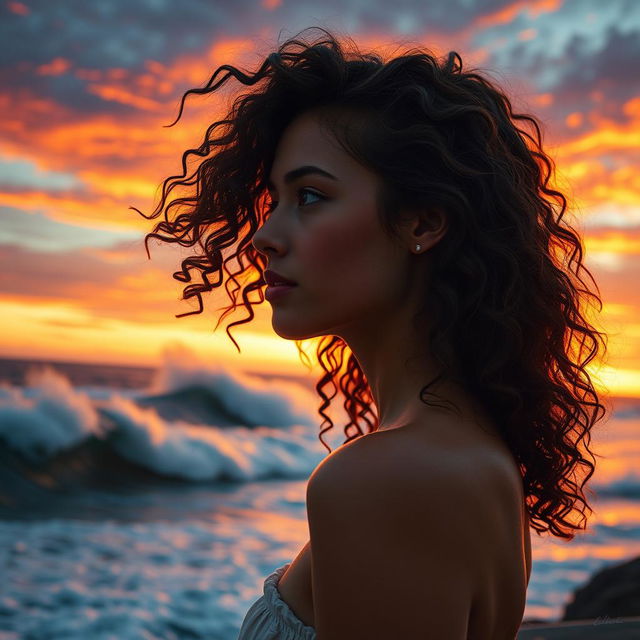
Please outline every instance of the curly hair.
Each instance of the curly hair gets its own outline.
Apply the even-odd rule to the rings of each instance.
[[[182,174],[164,179],[158,206],[147,218],[164,217],[145,238],[145,250],[150,237],[188,247],[199,246],[199,254],[185,258],[173,278],[184,283],[192,281],[191,270],[200,271],[200,281],[184,287],[182,301],[195,296],[200,308],[175,317],[202,313],[202,294],[224,284],[230,303],[214,327],[237,308],[238,291],[248,315],[226,326],[226,333],[240,352],[229,328],[253,320],[252,305],[262,303],[266,258],[251,245],[252,236],[269,215],[267,186],[278,140],[295,117],[309,110],[325,109],[333,133],[344,149],[381,179],[378,216],[386,232],[395,235],[402,212],[437,206],[447,213],[447,234],[432,248],[433,268],[428,294],[415,320],[443,372],[419,392],[424,403],[428,388],[442,377],[457,381],[491,416],[512,453],[522,476],[530,527],[572,540],[576,529],[586,528],[585,484],[595,471],[590,430],[610,409],[602,404],[585,366],[608,347],[606,336],[589,324],[583,304],[594,298],[602,309],[598,286],[584,264],[580,235],[563,219],[568,199],[548,184],[556,166],[542,148],[541,126],[533,115],[514,113],[509,99],[494,83],[476,71],[462,70],[462,59],[455,50],[439,59],[426,49],[414,48],[386,61],[377,53],[361,53],[349,37],[341,41],[320,27],[321,40],[304,40],[304,30],[268,54],[255,73],[222,64],[202,88],[191,88],[183,94],[173,126],[181,118],[187,96],[211,94],[232,77],[253,89],[236,97],[225,118],[208,126],[201,145],[182,153]],[[320,398],[320,441],[331,452],[321,436],[334,425],[325,411],[340,388],[349,420],[343,430],[348,442],[378,428],[372,393],[354,354],[339,336],[321,336],[315,356],[325,372],[315,386]],[[581,275],[583,270],[598,292],[590,291]],[[424,314],[430,316],[429,332],[419,320]],[[294,341],[302,358],[310,362],[299,341]],[[233,272],[226,265],[235,258],[237,267]],[[194,160],[197,167],[188,172],[187,161]],[[258,290],[258,302],[249,297]],[[331,396],[323,390],[332,384]]]

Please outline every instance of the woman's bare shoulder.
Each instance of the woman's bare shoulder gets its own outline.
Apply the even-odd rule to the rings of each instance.
[[[310,477],[307,492],[314,491],[316,495],[326,495],[327,500],[340,499],[351,503],[371,501],[372,510],[378,505],[392,514],[395,525],[409,535],[424,536],[427,531],[431,540],[457,534],[459,545],[472,544],[471,552],[475,555],[482,547],[500,539],[511,545],[520,544],[525,532],[522,479],[507,446],[493,445],[491,439],[464,441],[459,444],[396,430],[375,432],[351,442],[328,455]],[[446,514],[445,518],[434,518],[436,514]]]
[[[330,477],[339,473],[343,478],[351,474],[365,478],[369,472],[377,477],[388,476],[388,480],[397,479],[407,479],[429,485],[435,480],[449,479],[455,484],[472,484],[477,488],[481,482],[497,487],[504,487],[506,482],[512,492],[521,486],[520,475],[512,457],[505,444],[491,437],[459,437],[441,438],[439,434],[417,429],[394,429],[374,432],[356,439],[336,449],[321,462],[310,477],[310,481],[320,475]],[[485,490],[489,487],[484,483],[481,488]]]
[[[520,499],[518,473],[505,451],[483,442],[456,447],[432,438],[414,436],[397,430],[373,433],[354,440],[333,451],[318,466],[309,478],[309,486],[337,492],[348,490],[354,494],[373,492],[380,500],[385,497],[393,502],[397,510],[412,514],[415,524],[421,516],[433,524],[433,507],[454,501],[460,508],[461,517],[470,518],[486,516],[487,509],[506,501],[516,505]]]

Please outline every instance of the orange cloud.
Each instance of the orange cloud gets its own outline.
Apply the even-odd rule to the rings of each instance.
[[[575,112],[568,115],[565,121],[566,125],[570,128],[576,128],[580,126],[583,122],[583,114],[579,112]]]
[[[554,103],[554,98],[553,94],[549,93],[541,94],[536,95],[533,99],[536,104],[543,107],[549,106]]]
[[[481,16],[475,21],[474,25],[485,28],[497,25],[510,23],[520,13],[526,10],[533,18],[542,13],[547,13],[556,11],[562,6],[562,0],[519,0],[492,13]]]
[[[554,158],[560,173],[570,180],[572,189],[579,200],[588,206],[603,205],[640,206],[640,174],[635,156],[640,145],[640,109],[635,101],[625,104],[625,111],[631,117],[630,121],[621,123],[601,116],[596,112],[589,113],[588,120],[594,126],[576,136],[568,137],[557,144],[554,151]],[[569,119],[575,124],[584,118],[581,114],[570,114]],[[611,167],[612,161],[621,166]]]
[[[522,41],[534,40],[538,33],[537,29],[530,28],[522,31],[518,34],[518,39]]]
[[[598,234],[588,234],[584,240],[589,252],[607,252],[622,256],[629,254],[640,256],[640,233],[635,233],[613,230]]]
[[[39,191],[17,191],[15,192],[0,192],[0,205],[23,210],[27,216],[29,212],[43,212],[51,219],[60,222],[98,229],[117,231],[136,229],[144,230],[149,224],[140,216],[128,210],[129,201],[119,201],[113,198],[97,195],[82,198],[58,193]]]
[[[8,10],[17,15],[27,15],[30,13],[30,9],[24,4],[20,2],[16,1],[11,1],[6,3]]]
[[[50,62],[46,64],[41,65],[36,68],[36,72],[41,75],[50,75],[54,76],[63,74],[71,67],[71,63],[67,60],[63,58],[59,57],[54,59]]]
[[[103,85],[91,84],[87,86],[87,90],[105,100],[133,106],[139,109],[150,111],[157,111],[161,108],[161,104],[154,100],[135,94],[124,87],[115,85]]]
[[[637,122],[622,124],[600,117],[593,113],[592,118],[598,126],[573,140],[566,142],[561,145],[562,154],[566,156],[595,152],[599,153],[615,151],[636,150],[640,143],[640,129]]]

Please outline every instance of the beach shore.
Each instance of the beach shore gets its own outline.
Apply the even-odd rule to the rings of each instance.
[[[517,636],[517,640],[629,640],[633,638],[640,638],[640,617],[611,618],[606,616],[593,619],[537,624],[521,628]]]

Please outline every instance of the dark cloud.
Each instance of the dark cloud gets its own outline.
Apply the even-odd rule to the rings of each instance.
[[[95,255],[98,250],[81,248],[62,251],[49,251],[37,250],[11,244],[0,244],[0,289],[3,293],[12,294],[29,292],[29,295],[48,298],[73,297],[72,289],[86,284],[97,287],[111,284],[119,277],[131,272],[131,264],[110,262]],[[127,246],[120,251],[131,251]]]
[[[531,44],[517,41],[516,34],[531,22],[531,11],[538,3],[519,5],[512,0],[454,0],[426,2],[417,0],[401,5],[381,1],[362,3],[331,0],[320,7],[309,0],[294,3],[284,2],[274,10],[264,10],[258,0],[221,1],[203,0],[182,0],[178,3],[167,0],[140,0],[126,3],[120,0],[50,2],[25,0],[30,13],[18,16],[5,5],[0,8],[0,38],[4,44],[0,75],[2,85],[17,90],[29,88],[36,94],[50,98],[69,109],[70,117],[78,113],[129,113],[139,107],[100,97],[90,89],[91,82],[82,71],[106,72],[111,69],[122,69],[124,85],[131,81],[126,74],[143,72],[146,61],[152,60],[168,65],[180,56],[201,54],[221,38],[245,38],[264,33],[274,34],[256,42],[258,48],[283,39],[308,26],[334,27],[348,33],[387,33],[400,41],[432,32],[441,36],[451,35],[451,50],[465,45],[454,36],[477,22],[514,6],[518,7],[507,23],[481,24],[476,30],[511,36],[511,44],[498,53],[491,52],[487,65],[501,65],[507,55],[514,71],[536,70],[557,62],[545,48],[539,58],[531,59]],[[580,82],[589,82],[582,60],[593,66],[589,54],[581,49],[578,40],[572,46],[575,51],[573,66],[567,68],[569,82],[575,81],[574,72]],[[605,77],[609,68],[607,57],[622,57],[633,49],[629,33],[616,54],[613,41],[601,65],[594,69],[594,81]],[[37,69],[56,60],[64,61],[55,75],[42,75]],[[173,100],[187,88],[187,81],[166,98]],[[554,12],[541,13],[549,20],[555,20]],[[558,74],[558,86],[567,79]],[[140,86],[132,91],[140,96]],[[158,98],[151,90],[148,97]]]
[[[550,68],[554,69],[553,80],[545,89],[554,94],[554,101],[549,111],[555,121],[562,122],[568,114],[577,111],[584,112],[595,108],[603,116],[625,122],[628,118],[622,111],[624,103],[630,99],[638,96],[640,85],[638,81],[638,60],[640,60],[640,28],[634,31],[622,32],[616,25],[611,25],[604,34],[604,45],[594,51],[589,38],[584,35],[575,35],[570,39],[561,55],[556,57],[537,55],[525,71],[535,77]],[[602,94],[600,99],[593,97],[598,93]]]
[[[111,101],[106,101],[102,98],[87,90],[88,83],[83,79],[77,77],[70,71],[57,75],[44,75],[37,73],[24,73],[16,74],[14,70],[6,68],[0,68],[0,86],[11,87],[14,93],[25,92],[28,101],[34,97],[44,96],[69,109],[69,116],[73,118],[79,113],[89,113],[97,115],[107,113],[116,115],[131,112],[131,106]]]
[[[172,269],[178,262],[178,250],[162,246],[157,250],[152,240],[149,244],[152,260],[148,260],[144,247],[143,234],[139,234],[138,238],[115,242],[105,247],[94,246],[58,251],[35,250],[10,244],[0,244],[0,259],[2,275],[9,276],[11,270],[7,268],[11,264],[21,267],[21,272],[29,273],[28,265],[34,264],[33,274],[45,274],[59,282],[91,283],[97,285],[106,285],[113,282],[122,276],[129,275],[137,269],[147,267],[159,268],[165,270]],[[58,294],[49,285],[48,289],[54,296]]]
[[[169,60],[180,54],[199,51],[210,42],[217,29],[223,26],[228,36],[246,30],[246,23],[232,18],[232,13],[241,10],[241,3],[226,3],[192,0],[179,3],[161,0],[138,0],[126,3],[118,0],[50,2],[46,0],[31,2],[27,1],[30,11],[28,15],[16,15],[4,6],[0,34],[6,46],[3,66],[14,68],[21,62],[28,62],[35,66],[47,63],[56,58],[70,59],[77,66],[100,69],[116,67],[136,68],[146,59]]]
[[[179,268],[180,252],[172,247],[156,247],[150,242],[151,260],[148,260],[142,239],[119,242],[107,248],[83,248],[60,251],[43,251],[10,244],[0,244],[0,293],[14,298],[19,297],[25,300],[63,300],[99,317],[119,318],[150,323],[161,323],[173,320],[175,315],[189,309],[188,303],[178,302],[182,285],[173,280],[171,274]],[[158,296],[158,290],[166,290],[166,296]]]
[[[0,83],[11,90],[7,108],[14,112],[26,106],[21,120],[37,130],[42,114],[28,110],[35,96],[60,106],[48,114],[46,124],[72,122],[79,117],[107,113],[123,118],[145,108],[144,100],[150,101],[152,109],[172,120],[178,98],[193,82],[174,78],[168,93],[160,94],[161,70],[150,73],[158,82],[145,88],[135,82],[151,60],[170,66],[179,56],[201,54],[220,38],[246,38],[265,33],[270,35],[255,39],[257,50],[293,35],[306,26],[335,27],[348,34],[386,33],[389,40],[402,40],[433,32],[441,38],[450,35],[450,49],[481,47],[489,54],[482,66],[526,83],[530,94],[546,92],[555,95],[549,106],[531,105],[531,110],[548,122],[554,134],[566,133],[565,119],[571,112],[595,110],[608,117],[623,120],[622,104],[638,93],[635,67],[640,55],[640,33],[629,28],[640,13],[640,3],[629,0],[613,0],[604,7],[598,0],[561,4],[554,10],[540,3],[519,4],[511,0],[460,0],[424,2],[417,0],[399,6],[385,2],[360,3],[331,0],[319,7],[307,0],[294,3],[285,2],[272,11],[262,8],[259,0],[229,2],[186,0],[177,3],[166,0],[142,0],[126,3],[119,0],[48,2],[27,2],[28,15],[13,14],[5,5],[0,8],[0,35],[4,48],[0,71]],[[101,154],[101,165],[117,167],[123,161],[119,153]],[[56,75],[42,75],[37,68],[61,59]],[[519,34],[528,27],[538,32],[534,39],[520,39]],[[607,98],[599,103],[593,101],[592,93],[600,91]],[[591,127],[585,118],[582,128]],[[115,80],[113,70],[122,72]],[[11,138],[21,135],[12,131]]]
[[[572,56],[573,51],[569,50],[568,57],[574,64],[567,67],[559,79],[557,88],[560,94],[565,86],[585,94],[595,89],[603,92],[608,103],[615,103],[621,105],[629,99],[637,96],[640,89],[638,78],[638,62],[640,58],[640,28],[626,33],[622,32],[617,26],[613,25],[607,29],[605,46],[599,51],[591,55]],[[580,47],[577,43],[573,50],[578,51]]]
[[[69,59],[77,66],[99,69],[118,67],[129,69],[138,68],[148,59],[169,63],[179,55],[199,53],[220,37],[243,37],[266,30],[276,33],[282,29],[290,31],[327,22],[341,28],[350,23],[353,31],[365,31],[369,29],[393,31],[400,13],[397,5],[388,2],[348,3],[338,0],[324,3],[320,12],[318,3],[309,0],[293,3],[284,2],[275,10],[265,10],[257,0],[222,1],[198,0],[182,0],[178,3],[167,0],[138,0],[126,3],[120,0],[50,2],[45,0],[31,2],[27,1],[30,11],[27,15],[17,15],[4,6],[1,10],[0,36],[7,48],[1,65],[13,69],[22,62],[36,67],[57,58]],[[425,2],[414,0],[402,6],[404,22],[411,25],[409,33],[420,33],[425,29],[450,32],[463,28],[480,16],[497,11],[512,4],[512,0],[449,0],[445,2]]]
[[[136,236],[135,232],[117,232],[78,226],[58,222],[41,213],[28,213],[14,208],[0,206],[0,216],[2,220],[2,226],[0,230],[0,243],[14,244],[36,251],[40,251],[44,253],[76,251],[86,246],[101,247],[112,245],[116,242],[126,238],[132,238]]]

